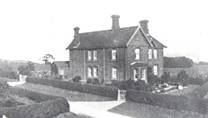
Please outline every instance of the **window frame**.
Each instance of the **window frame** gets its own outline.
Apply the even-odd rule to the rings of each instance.
[[[156,64],[154,65],[153,66],[153,75],[158,76],[159,74],[159,66],[160,65]],[[157,70],[155,74],[155,68]]]
[[[113,80],[117,80],[117,68],[116,67],[112,67],[111,72],[111,79]]]
[[[97,53],[98,55],[97,50],[93,50],[92,52],[94,53],[92,53],[93,57],[93,61],[97,61],[99,59],[97,57],[99,56],[97,55]]]
[[[91,68],[90,65],[87,69],[87,77],[89,78],[93,78],[92,66]],[[89,71],[90,71],[90,72],[89,73]]]
[[[152,49],[148,49],[148,59],[153,59],[153,50]]]
[[[112,49],[111,52],[111,60],[113,61],[117,60],[117,49]]]
[[[92,61],[92,52],[93,51],[89,50],[87,52],[87,57],[88,61]]]
[[[95,66],[92,68],[93,72],[93,77],[96,78],[98,77],[98,68],[99,67]],[[96,73],[95,74],[95,72],[96,72]]]
[[[139,48],[135,48],[134,50],[135,56],[135,60],[141,60],[141,49]],[[137,52],[137,50],[138,50],[138,51]]]
[[[153,49],[153,57],[154,59],[158,59],[158,50],[157,49]]]

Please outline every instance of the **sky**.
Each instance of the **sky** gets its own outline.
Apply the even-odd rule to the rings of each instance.
[[[164,56],[186,56],[193,59],[195,61],[208,61],[208,15],[207,13],[208,9],[206,0],[72,0],[5,0],[0,0],[0,59],[19,60],[28,60],[36,62],[41,62],[40,58],[46,54],[52,54],[55,58],[58,61],[68,60],[68,52],[65,48],[69,45],[73,38],[73,28],[77,26],[80,28],[80,32],[86,32],[100,30],[110,29],[112,25],[111,15],[115,14],[120,15],[120,27],[134,26],[139,25],[139,21],[145,19],[149,20],[149,31],[151,35],[168,47],[164,51]]]

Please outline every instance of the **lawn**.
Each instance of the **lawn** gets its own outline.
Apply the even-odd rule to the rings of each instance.
[[[133,118],[166,118],[203,118],[208,117],[198,113],[185,111],[177,111],[172,109],[168,109],[155,106],[148,105],[144,104],[135,103],[131,102],[126,102],[109,110],[111,112],[121,114],[127,116],[129,116]]]

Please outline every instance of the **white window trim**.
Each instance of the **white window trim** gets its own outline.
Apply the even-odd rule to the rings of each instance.
[[[93,67],[93,77],[96,77],[94,78],[98,77],[98,67]]]
[[[156,49],[153,50],[153,55],[154,59],[157,59],[158,57],[158,50]]]
[[[153,65],[153,74],[156,76],[160,75],[159,74],[159,66],[157,65]],[[156,70],[155,71],[155,69],[156,69]]]
[[[111,76],[112,80],[117,80],[117,68],[113,67],[111,71],[111,75],[112,77]]]
[[[153,53],[152,49],[148,49],[148,59],[152,59],[153,56],[152,51]]]
[[[96,61],[97,61],[97,53],[98,55],[97,50],[93,50],[93,60]]]
[[[88,50],[87,53],[88,57],[88,61],[91,61],[92,59],[92,51]]]
[[[135,55],[135,60],[140,60],[141,58],[141,49],[140,48],[136,48],[134,51]]]
[[[113,61],[117,59],[117,50],[116,49],[112,49],[111,52],[111,60],[113,60]]]
[[[93,77],[92,72],[92,68],[90,67],[89,66],[87,71],[88,73],[88,78],[92,78]]]

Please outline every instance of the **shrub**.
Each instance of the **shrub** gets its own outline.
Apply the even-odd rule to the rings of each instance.
[[[92,83],[92,79],[90,78],[88,78],[87,81],[88,84],[91,84]]]
[[[183,85],[187,85],[188,83],[189,76],[188,75],[186,72],[187,71],[180,71],[177,76],[178,82],[179,82]]]
[[[207,111],[207,100],[195,98],[194,97],[178,96],[171,95],[165,94],[156,94],[148,92],[140,91],[131,90],[127,90],[126,97],[127,100],[140,103],[149,104],[154,106],[158,106],[166,108],[173,109],[180,111],[184,111],[184,110],[197,112],[205,114]]]
[[[69,90],[73,91],[77,91],[81,92],[94,94],[108,97],[113,97],[111,98],[117,99],[117,95],[118,89],[114,87],[111,87],[99,85],[100,86],[96,85],[88,84],[74,83],[67,81],[68,82],[64,81],[52,80],[44,79],[30,78],[29,77],[26,81],[31,83],[47,85],[60,88]]]
[[[152,90],[151,86],[147,84],[142,80],[139,80],[135,82],[135,89],[141,91],[152,91]]]
[[[81,78],[80,76],[76,76],[71,80],[74,82],[80,82]]]
[[[93,84],[100,84],[99,80],[97,78],[93,78],[95,79],[91,79],[93,80],[92,83]]]
[[[166,83],[170,81],[171,81],[170,73],[166,72],[165,71],[161,77],[161,81],[162,83]]]
[[[148,83],[152,86],[153,85],[157,85],[162,83],[160,78],[159,78],[156,76],[152,74],[149,74],[148,77]]]

